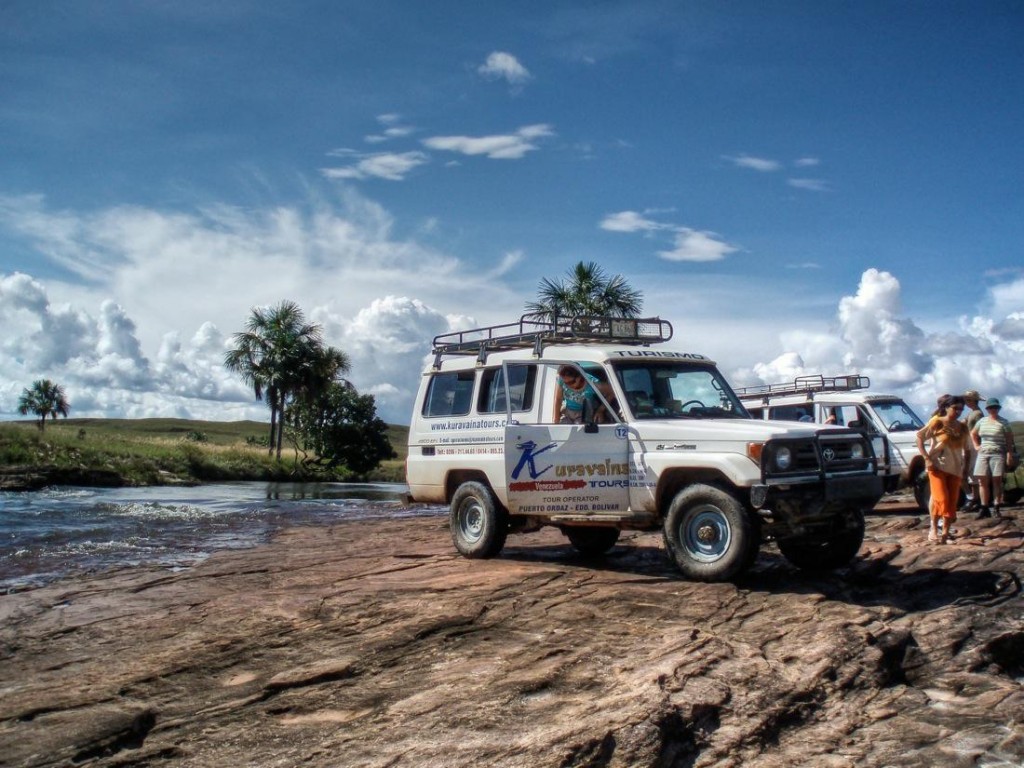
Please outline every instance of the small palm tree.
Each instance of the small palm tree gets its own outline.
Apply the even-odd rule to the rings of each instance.
[[[67,419],[70,407],[62,386],[47,379],[41,379],[34,382],[31,387],[23,390],[18,403],[18,412],[24,416],[31,412],[39,416],[39,428],[41,432],[45,430],[45,423],[47,416],[51,416],[55,420],[59,414]]]
[[[625,317],[637,317],[641,310],[643,301],[642,292],[631,287],[622,275],[609,276],[594,262],[585,263],[580,261],[567,272],[567,280],[555,281],[545,277],[539,285],[537,300],[527,303],[526,308],[528,314],[551,321],[558,317],[570,317],[578,315]]]
[[[233,335],[233,347],[225,354],[225,366],[242,377],[245,382],[252,387],[257,400],[266,399],[271,412],[269,452],[280,457],[286,408],[289,402],[308,382],[323,352],[321,325],[306,322],[303,312],[296,303],[286,300],[272,308],[258,307],[253,309],[244,331]]]

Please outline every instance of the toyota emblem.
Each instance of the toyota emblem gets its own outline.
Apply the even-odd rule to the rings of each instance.
[[[835,452],[833,448],[825,448],[823,451],[823,457],[826,462],[832,462],[835,458]]]

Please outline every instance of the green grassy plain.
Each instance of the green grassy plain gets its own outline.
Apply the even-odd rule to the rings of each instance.
[[[236,480],[317,480],[403,482],[408,428],[389,424],[388,436],[398,458],[386,461],[366,476],[355,476],[341,469],[329,472],[305,470],[289,446],[283,448],[281,462],[268,455],[267,446],[254,443],[267,438],[270,425],[253,421],[219,422],[179,419],[66,419],[48,422],[43,433],[32,420],[0,423],[0,478],[30,478],[30,482],[52,484],[125,485],[151,485]]]

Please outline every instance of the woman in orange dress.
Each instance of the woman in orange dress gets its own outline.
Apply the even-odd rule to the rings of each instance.
[[[969,441],[969,435],[966,425],[958,420],[966,404],[961,396],[945,394],[938,399],[938,407],[928,422],[917,434],[917,451],[924,457],[931,492],[929,540],[945,544],[951,534],[951,527],[956,518],[959,494]],[[938,525],[940,518],[942,522],[941,534]]]

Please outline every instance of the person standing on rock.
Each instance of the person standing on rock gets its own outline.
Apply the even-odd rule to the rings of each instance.
[[[920,455],[924,458],[931,492],[929,540],[945,544],[950,537],[952,524],[956,519],[959,495],[968,447],[969,435],[965,424],[958,420],[965,407],[963,396],[944,394],[938,399],[938,407],[926,425],[917,432],[917,448]],[[938,526],[942,520],[941,534]]]
[[[973,441],[968,441],[968,447],[970,454],[965,465],[964,484],[970,486],[971,497],[965,507],[965,511],[979,511],[981,507],[981,496],[979,491],[980,483],[973,470],[976,462],[977,454]],[[977,390],[968,389],[963,396],[967,409],[965,421],[969,434],[978,421],[985,415],[978,403],[985,400]]]
[[[1008,421],[1000,416],[1001,405],[999,400],[993,397],[988,399],[986,405],[987,416],[978,420],[970,433],[973,443],[977,450],[977,459],[973,472],[981,488],[981,509],[977,518],[1000,517],[1003,503],[1003,477],[1007,468],[1012,462],[1015,446],[1013,433]],[[989,507],[994,500],[994,508]]]

